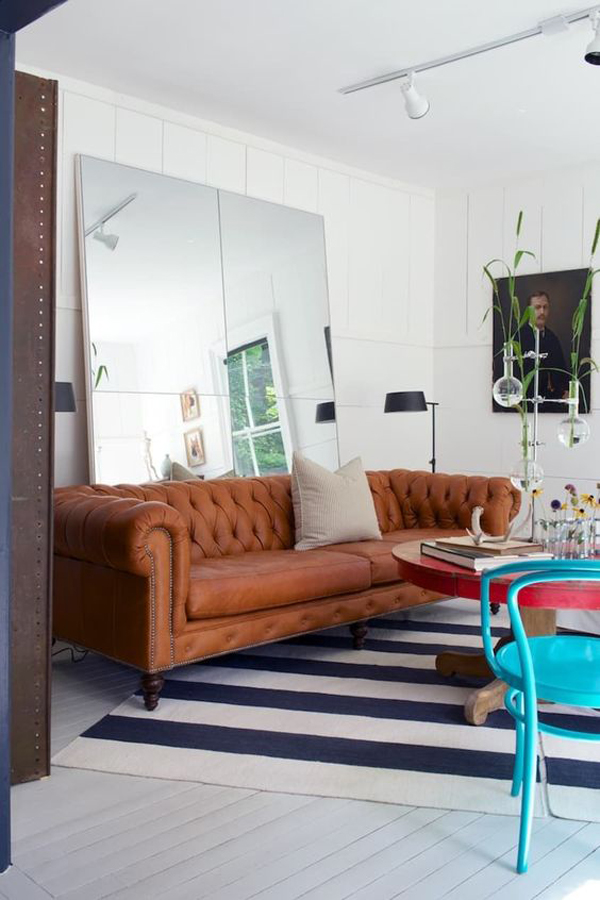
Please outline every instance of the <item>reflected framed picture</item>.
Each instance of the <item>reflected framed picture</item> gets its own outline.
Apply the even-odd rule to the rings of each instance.
[[[539,412],[566,415],[567,405],[559,402],[568,396],[569,372],[573,315],[582,296],[588,272],[587,268],[563,271],[539,273],[518,276],[515,280],[515,293],[518,298],[521,312],[529,305],[534,309],[536,326],[540,332],[540,352],[546,355],[541,361],[539,392],[548,402],[539,404]],[[494,315],[493,340],[493,382],[502,375],[503,332],[500,317],[497,311]],[[591,297],[584,323],[580,347],[580,360],[591,356]],[[590,374],[585,374],[581,379],[581,413],[589,413],[591,402]],[[507,322],[510,301],[507,278],[498,278],[500,304]],[[528,324],[520,330],[519,337],[523,352],[533,351],[535,338],[533,330]],[[514,408],[503,408],[492,401],[494,411],[505,413],[515,412]],[[525,375],[531,370],[533,363],[529,358],[525,364]],[[530,399],[533,395],[533,382],[526,393]],[[515,377],[520,377],[515,365]]]
[[[201,429],[197,428],[184,433],[184,438],[188,467],[196,466],[204,464],[205,460]]]
[[[181,407],[183,420],[188,421],[198,418],[200,415],[200,402],[198,394],[193,390],[189,390],[180,394]]]

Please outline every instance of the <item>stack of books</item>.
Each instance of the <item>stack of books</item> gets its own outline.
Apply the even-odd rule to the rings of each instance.
[[[525,559],[551,559],[554,554],[544,551],[541,544],[525,540],[510,540],[501,542],[476,544],[472,537],[464,536],[422,542],[421,547],[422,554],[477,572],[512,562],[521,561]]]

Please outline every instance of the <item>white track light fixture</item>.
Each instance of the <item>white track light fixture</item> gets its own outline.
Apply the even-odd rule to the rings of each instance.
[[[105,224],[124,209],[138,197],[137,193],[133,193],[127,197],[90,225],[86,227],[84,233],[86,238],[90,236],[104,245],[108,250],[113,251],[115,250],[119,241],[119,235],[112,233],[105,233]]]
[[[594,37],[587,47],[584,58],[586,62],[592,65],[600,66],[600,11],[596,10],[593,14],[590,15],[590,19],[594,33]]]
[[[419,93],[414,85],[414,75],[411,73],[400,80],[400,87],[403,94],[407,115],[412,119],[419,119],[425,116],[428,112],[430,108],[429,101]]]
[[[442,57],[429,60],[400,69],[339,89],[341,94],[351,94],[399,79],[404,96],[409,118],[422,118],[428,111],[429,105],[426,99],[420,96],[414,87],[413,80],[415,74],[441,67],[540,36],[549,38],[568,30],[572,24],[587,20],[591,21],[595,34],[585,53],[585,61],[593,65],[600,66],[600,7],[596,6],[554,16],[539,23],[526,30],[510,35]]]

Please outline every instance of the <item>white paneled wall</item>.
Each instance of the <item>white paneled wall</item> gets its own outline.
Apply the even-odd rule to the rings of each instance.
[[[489,474],[506,474],[519,456],[517,416],[491,412],[491,322],[480,324],[491,299],[491,288],[482,275],[482,265],[494,257],[513,258],[515,243],[515,227],[519,209],[524,211],[521,246],[534,252],[537,259],[525,258],[519,270],[524,274],[537,271],[551,271],[587,266],[596,221],[600,215],[600,165],[562,171],[532,180],[437,195],[436,204],[436,268],[434,383],[440,405],[439,468]],[[591,491],[600,479],[600,379],[595,375],[592,386],[591,440],[583,447],[567,450],[556,441],[555,433],[560,414],[541,415],[541,440],[546,442],[539,455],[546,474],[546,495],[550,500],[568,480]],[[600,303],[600,291],[597,286],[592,306],[593,356],[600,357],[600,309],[594,309],[594,303]]]
[[[88,154],[323,214],[325,224],[341,460],[360,454],[368,467],[425,466],[429,455],[429,420],[427,416],[384,416],[382,410],[386,390],[421,388],[431,394],[433,383],[434,192],[391,181],[261,139],[56,75],[59,81],[61,146],[59,160],[59,256],[57,298],[57,377],[74,382],[78,401],[77,415],[57,424],[56,484],[87,481],[81,304],[76,229],[74,155]]]

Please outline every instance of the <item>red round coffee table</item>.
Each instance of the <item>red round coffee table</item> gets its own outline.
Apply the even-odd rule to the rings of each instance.
[[[600,610],[600,586],[589,582],[571,582],[566,587],[564,583],[537,585],[523,590],[518,597],[524,626],[529,636],[550,635],[556,632],[556,609],[577,609]],[[480,600],[480,574],[421,554],[421,541],[415,541],[395,546],[392,551],[403,579],[418,586],[446,596]],[[482,725],[490,712],[503,706],[506,684],[495,679],[488,686],[472,692],[465,704],[465,718],[471,724]],[[436,670],[443,675],[492,676],[483,652],[470,654],[446,651],[436,657]],[[491,602],[506,603],[507,587],[516,575],[493,580],[491,588]],[[504,643],[512,638],[502,638],[499,643]]]

